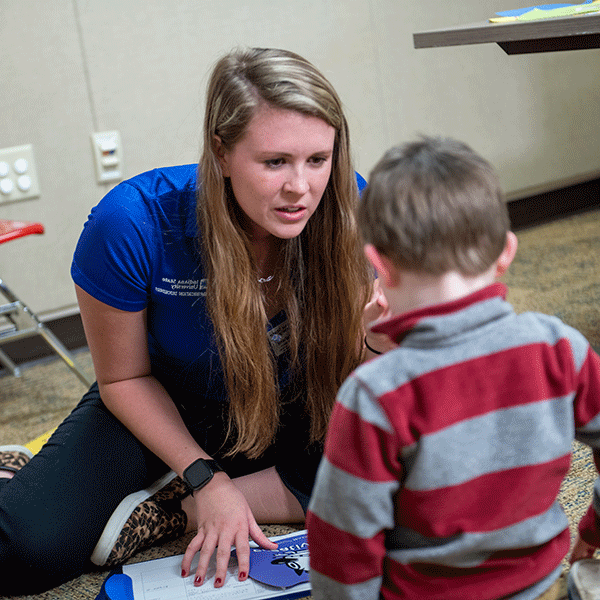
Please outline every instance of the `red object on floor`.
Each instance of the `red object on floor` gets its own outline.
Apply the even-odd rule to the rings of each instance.
[[[33,234],[44,234],[44,227],[41,223],[17,221],[12,220],[0,219],[0,243],[7,242],[17,238]]]

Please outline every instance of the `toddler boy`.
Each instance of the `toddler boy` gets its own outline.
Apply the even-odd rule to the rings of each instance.
[[[373,349],[377,334],[387,334],[398,346],[359,367],[341,387],[331,419],[326,445],[309,509],[308,524],[313,598],[466,600],[558,598],[561,562],[570,548],[568,521],[557,501],[558,489],[569,468],[573,438],[600,450],[600,359],[582,335],[556,318],[536,313],[517,314],[505,299],[507,288],[495,280],[507,270],[517,250],[516,236],[510,231],[507,209],[494,168],[464,144],[453,140],[426,137],[388,151],[375,167],[361,201],[358,217],[367,255],[375,267],[388,305],[386,313],[371,329],[367,342]],[[583,517],[573,559],[588,556],[600,545],[600,500]],[[600,497],[600,481],[595,482],[595,496]]]

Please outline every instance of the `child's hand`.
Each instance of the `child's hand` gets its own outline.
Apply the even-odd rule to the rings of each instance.
[[[376,321],[381,320],[389,316],[389,306],[386,298],[380,287],[378,278],[374,282],[373,291],[373,295],[365,307],[363,315],[363,321],[366,332],[368,331],[370,326]]]
[[[589,544],[582,540],[579,535],[577,535],[575,543],[573,550],[569,559],[570,565],[577,561],[588,558],[592,558],[596,550],[596,547]]]
[[[383,292],[380,287],[378,278],[374,283],[374,288],[373,295],[370,301],[366,304],[363,315],[363,321],[367,343],[373,348],[383,353],[397,346],[387,335],[379,333],[374,333],[370,330],[372,326],[384,320],[388,319],[391,315],[388,302]]]

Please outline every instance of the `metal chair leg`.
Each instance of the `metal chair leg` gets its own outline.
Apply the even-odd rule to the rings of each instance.
[[[12,304],[0,306],[0,314],[4,314],[14,325],[14,331],[0,335],[0,341],[5,341],[11,339],[17,339],[34,335],[41,335],[45,340],[80,380],[84,384],[89,388],[92,384],[74,360],[71,354],[50,329],[40,321],[36,314],[31,311],[8,287],[0,278],[0,291]],[[0,362],[10,370],[12,374],[18,377],[21,375],[21,371],[9,357],[0,348]],[[23,329],[19,329],[19,316],[27,318],[31,326]]]
[[[20,369],[0,347],[0,363],[4,365],[11,372],[14,377],[20,377],[22,373]]]

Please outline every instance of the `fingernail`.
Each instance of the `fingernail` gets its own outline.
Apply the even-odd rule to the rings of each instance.
[[[215,585],[220,585],[222,581],[221,578],[216,578],[215,581]]]
[[[196,578],[194,580],[194,585],[198,585],[197,586],[202,584],[202,578],[200,576],[196,576]]]
[[[240,572],[239,574],[239,578],[241,579],[245,579],[247,575],[246,572]]]
[[[181,577],[185,578],[186,576],[187,578],[187,574],[186,570],[182,569],[181,573]]]

